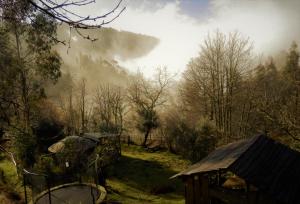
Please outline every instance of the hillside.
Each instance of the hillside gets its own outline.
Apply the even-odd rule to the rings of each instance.
[[[127,85],[131,74],[127,69],[119,65],[119,61],[125,61],[145,56],[155,48],[159,43],[159,39],[150,36],[108,28],[104,28],[99,30],[93,30],[81,31],[85,34],[97,39],[96,42],[81,38],[74,30],[69,36],[69,28],[63,25],[58,27],[58,37],[67,45],[59,44],[55,45],[55,49],[60,55],[62,60],[62,64],[61,68],[62,74],[55,86],[52,82],[48,82],[46,88],[47,96],[55,100],[65,95],[70,91],[70,87],[75,87],[82,78],[86,79],[87,89],[91,92],[95,90],[100,84],[112,84],[124,87]]]

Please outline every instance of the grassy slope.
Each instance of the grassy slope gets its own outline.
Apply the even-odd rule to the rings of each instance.
[[[167,152],[159,152],[151,153],[146,151],[142,148],[137,146],[123,146],[121,159],[113,168],[108,169],[109,175],[109,179],[107,180],[108,190],[108,199],[112,204],[114,200],[124,204],[145,203],[166,203],[171,204],[180,203],[184,203],[184,199],[183,194],[184,190],[182,182],[176,179],[170,181],[169,177],[184,169],[189,165],[188,161],[182,159],[178,156]],[[168,191],[163,193],[157,194],[157,191]]]
[[[18,179],[17,173],[15,167],[12,162],[2,158],[0,162],[0,173],[3,172],[4,174],[0,176],[0,204],[4,203],[8,204],[13,203],[22,203],[21,198],[22,193],[23,193],[20,181]]]

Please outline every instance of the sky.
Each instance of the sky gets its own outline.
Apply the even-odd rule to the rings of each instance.
[[[189,0],[123,0],[120,9],[126,5],[126,10],[113,22],[108,26],[120,30],[124,30],[156,37],[160,42],[151,52],[144,56],[134,59],[122,59],[116,55],[115,58],[121,65],[132,71],[140,70],[147,76],[152,76],[157,67],[166,66],[171,73],[176,73],[180,75],[185,69],[187,64],[191,58],[197,56],[200,51],[201,44],[208,34],[218,30],[225,33],[237,31],[245,38],[250,38],[254,48],[254,54],[258,55],[262,54],[268,56],[289,48],[293,40],[299,42],[300,36],[300,1],[298,0]],[[95,15],[100,13],[104,13],[114,6],[119,0],[96,0],[96,3],[78,11],[84,14]]]

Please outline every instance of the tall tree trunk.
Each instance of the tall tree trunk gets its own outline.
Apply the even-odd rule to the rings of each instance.
[[[27,75],[25,67],[21,67],[22,58],[21,57],[21,47],[19,35],[17,27],[15,25],[15,36],[17,52],[19,70],[20,74],[20,75],[21,95],[23,108],[23,120],[25,127],[25,131],[27,132],[30,127],[30,109],[28,91]]]
[[[147,128],[147,129],[144,136],[144,140],[142,144],[143,147],[147,147],[147,143],[148,137],[151,131],[151,128]]]

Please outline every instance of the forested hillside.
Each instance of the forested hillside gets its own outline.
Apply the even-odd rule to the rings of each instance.
[[[63,178],[78,177],[89,168],[94,165],[97,173],[96,181],[101,180],[107,189],[112,201],[129,203],[133,200],[152,202],[183,202],[182,197],[177,197],[176,193],[183,192],[182,186],[168,180],[170,176],[184,169],[187,165],[201,160],[218,147],[240,140],[263,134],[280,141],[298,151],[300,150],[300,52],[296,39],[289,39],[288,48],[272,53],[258,53],[254,48],[257,43],[244,32],[218,30],[202,33],[196,55],[191,55],[188,63],[181,68],[182,72],[176,73],[175,68],[160,64],[153,68],[153,76],[145,75],[142,70],[135,72],[129,71],[130,67],[120,67],[121,62],[127,62],[149,56],[157,47],[172,50],[164,42],[172,39],[161,33],[161,38],[148,35],[114,29],[109,27],[110,23],[121,17],[126,10],[121,8],[121,1],[109,12],[102,16],[92,17],[88,15],[84,17],[67,9],[73,6],[81,8],[92,3],[86,0],[78,1],[67,1],[61,4],[51,0],[0,0],[0,192],[3,188],[3,202],[10,198],[21,204],[24,200],[22,190],[23,174],[31,171],[54,177],[58,175]],[[83,150],[68,146],[65,142],[70,136],[79,140],[89,139]],[[172,57],[177,60],[182,57],[169,52],[160,54],[157,58]],[[49,150],[50,145],[57,144],[64,153]],[[153,191],[166,187],[171,191],[159,194]],[[73,158],[71,166],[65,158],[70,158],[77,154],[79,159]],[[135,172],[135,168],[144,168],[149,170]],[[150,154],[158,160],[152,162]],[[121,146],[126,148],[122,156]],[[108,186],[105,185],[106,176],[108,176]],[[142,184],[149,185],[142,190]],[[174,33],[174,38],[182,33]],[[184,46],[185,42],[179,41],[180,45]],[[149,177],[141,175],[145,171]],[[177,27],[172,24],[171,31]],[[110,15],[115,16],[107,21]],[[92,137],[87,133],[95,133]],[[116,144],[112,145],[108,141],[112,141]],[[182,4],[178,2],[175,8]],[[166,11],[172,10],[172,5]],[[195,27],[199,25],[193,21]]]

